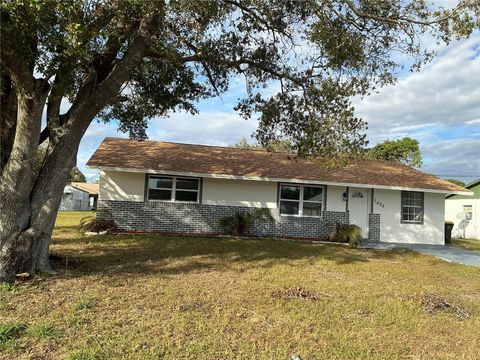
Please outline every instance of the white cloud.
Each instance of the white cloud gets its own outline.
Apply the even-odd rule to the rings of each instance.
[[[480,125],[480,117],[479,119],[471,120],[466,122],[466,125]]]
[[[182,113],[175,113],[171,116],[167,118],[160,118],[151,122],[148,133],[151,140],[159,140],[190,143],[216,145],[221,145],[225,146],[235,143],[243,137],[248,137],[254,132],[257,127],[257,120],[243,120],[237,113],[233,112],[205,111],[193,116],[193,115]]]
[[[476,139],[462,138],[463,139],[445,140],[436,142],[425,146],[423,150],[427,157],[423,170],[444,177],[459,178],[463,181],[468,183],[476,178],[480,177],[480,139]]]
[[[368,135],[372,145],[382,140],[410,136],[420,140],[424,161],[424,170],[436,174],[460,178],[464,175],[480,177],[480,63],[480,37],[477,32],[472,38],[450,46],[441,48],[435,61],[423,68],[420,72],[406,75],[394,86],[383,88],[379,93],[363,99],[353,99],[358,115],[364,118],[369,124]],[[244,120],[231,110],[236,99],[244,95],[245,85],[239,77],[232,82],[232,90],[223,95],[221,99],[203,101],[200,105],[200,114],[194,116],[182,112],[173,114],[168,118],[160,118],[151,122],[147,132],[150,139],[179,142],[216,145],[231,145],[243,137],[249,138],[257,127],[257,120]],[[89,180],[96,178],[96,172],[86,168],[85,164],[105,136],[127,136],[117,132],[116,123],[100,124],[95,122],[91,125],[82,141],[78,158],[78,165],[88,176]],[[265,90],[270,93],[274,91],[273,87]],[[467,182],[473,178],[463,177]],[[66,108],[69,104],[62,104],[62,108]]]
[[[466,181],[472,180],[472,176],[480,177],[480,98],[480,37],[477,32],[472,38],[441,49],[437,58],[419,72],[407,75],[395,85],[381,89],[379,93],[363,99],[354,99],[357,114],[368,122],[369,128],[367,134],[372,145],[388,138],[393,139],[410,136],[419,140],[424,159],[424,170],[441,176],[461,178]]]
[[[478,54],[480,47],[480,36],[461,42],[441,52],[438,58],[419,72],[401,79],[396,85],[384,88],[379,93],[363,99],[355,99],[354,103],[358,114],[368,122],[373,142],[379,141],[386,137],[395,137],[402,136],[406,130],[412,130],[417,126],[421,127],[432,126],[452,126],[462,124],[477,118],[480,113],[480,88],[479,84],[480,74],[480,58]]]

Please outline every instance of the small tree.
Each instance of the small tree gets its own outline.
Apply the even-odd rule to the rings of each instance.
[[[407,166],[420,167],[422,164],[422,157],[418,140],[407,137],[396,140],[386,140],[379,144],[368,150],[367,157],[371,159],[401,162]]]

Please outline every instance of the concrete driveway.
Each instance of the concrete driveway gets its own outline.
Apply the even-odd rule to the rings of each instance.
[[[480,267],[480,253],[473,251],[450,246],[438,245],[424,245],[416,244],[394,243],[382,243],[366,242],[361,244],[361,248],[382,250],[386,250],[398,248],[405,248],[424,254],[434,256],[443,260],[456,263],[467,265]]]

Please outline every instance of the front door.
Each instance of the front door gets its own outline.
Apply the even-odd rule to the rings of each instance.
[[[362,238],[368,238],[368,196],[369,192],[368,189],[362,188],[349,188],[349,195],[348,204],[350,223],[357,225],[362,229]]]

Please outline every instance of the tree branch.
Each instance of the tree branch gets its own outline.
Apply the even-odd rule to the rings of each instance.
[[[128,80],[135,68],[141,64],[150,46],[150,39],[156,30],[160,21],[163,17],[163,7],[161,10],[141,21],[135,36],[131,44],[123,57],[114,64],[109,72],[101,82],[97,83],[96,72],[95,68],[91,69],[92,74],[86,81],[78,92],[73,105],[66,115],[69,122],[79,118],[85,129],[97,113],[115,98],[117,98],[118,92],[122,85]]]
[[[435,18],[429,21],[425,21],[413,18],[407,17],[384,17],[366,13],[362,11],[353,4],[351,0],[345,0],[345,2],[350,9],[359,17],[366,18],[383,22],[387,22],[393,24],[399,24],[402,22],[407,22],[416,24],[421,25],[428,26],[442,22],[452,18],[462,9],[466,7],[466,3],[463,3],[455,7],[451,12],[451,13],[445,16]]]

